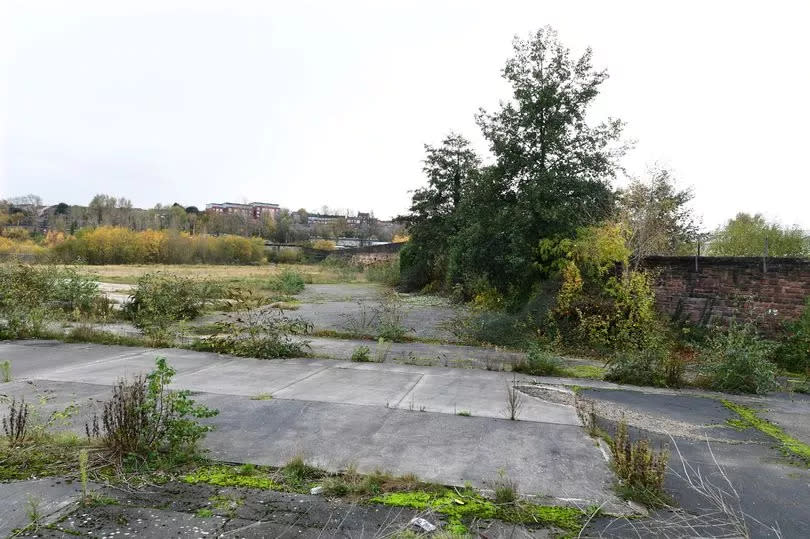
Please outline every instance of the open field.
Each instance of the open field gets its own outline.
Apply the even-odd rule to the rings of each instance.
[[[277,264],[255,265],[177,265],[146,264],[142,265],[93,265],[71,266],[86,274],[97,276],[99,281],[112,283],[135,284],[139,277],[147,273],[162,272],[191,278],[217,280],[226,282],[247,284],[260,282],[287,269],[300,273],[308,283],[319,284],[359,281],[365,281],[362,272],[342,271],[318,264]]]

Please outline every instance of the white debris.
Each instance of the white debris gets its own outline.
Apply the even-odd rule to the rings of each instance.
[[[310,494],[315,495],[321,494],[324,491],[323,486],[315,486],[317,487],[313,487],[310,491]]]
[[[436,530],[436,526],[424,519],[420,517],[414,517],[410,522],[411,525],[414,525],[419,527],[426,532],[431,532]]]

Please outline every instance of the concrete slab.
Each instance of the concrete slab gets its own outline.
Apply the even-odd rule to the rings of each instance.
[[[66,507],[79,498],[81,491],[80,485],[76,482],[68,482],[61,478],[54,478],[4,483],[0,483],[0,537],[9,537],[14,529],[27,526],[31,522],[28,514],[31,504],[35,504],[42,517],[46,517]]]
[[[80,365],[75,364],[59,369],[42,372],[38,377],[59,381],[70,381],[111,385],[121,378],[132,378],[136,376],[146,374],[155,368],[156,357],[166,357],[170,365],[177,370],[178,374],[185,374],[223,365],[227,360],[212,354],[202,354],[177,350],[155,350],[133,349],[130,354],[124,354],[105,359],[100,359]]]
[[[475,370],[436,369],[438,370],[426,370],[422,378],[396,407],[403,409],[424,409],[428,411],[455,414],[461,411],[469,412],[473,416],[504,418],[509,416],[506,399],[513,378],[508,375]],[[518,419],[567,425],[580,425],[573,407],[548,402],[522,395]]]
[[[0,361],[9,360],[11,364],[12,379],[41,377],[49,372],[71,366],[78,366],[101,360],[107,360],[119,357],[128,357],[142,353],[145,349],[117,346],[101,346],[90,344],[70,344],[47,340],[32,340],[28,341],[0,342]]]
[[[616,501],[609,487],[612,476],[598,448],[579,428],[575,426],[448,415],[371,406],[286,400],[256,401],[219,395],[200,395],[199,400],[222,411],[219,416],[211,420],[218,428],[206,437],[205,444],[217,459],[280,466],[294,456],[301,455],[313,464],[335,471],[354,463],[362,473],[379,469],[398,474],[413,473],[426,480],[462,486],[466,480],[483,488],[503,470],[520,483],[521,492],[564,498],[576,498],[599,503],[605,500]]]
[[[344,367],[335,367],[317,373],[275,393],[274,397],[324,402],[334,402],[354,404],[383,406],[388,405],[395,406],[419,380],[421,374],[399,372],[382,369],[367,370]]]
[[[256,395],[260,393],[273,393],[311,376],[334,365],[330,360],[297,362],[293,361],[237,359],[217,365],[213,368],[200,370],[179,375],[175,379],[175,386],[195,391],[239,395]]]
[[[791,435],[805,443],[810,444],[810,395],[794,394],[768,399],[760,415],[764,418],[777,424]]]

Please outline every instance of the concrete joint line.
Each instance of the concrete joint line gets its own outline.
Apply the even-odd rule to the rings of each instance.
[[[424,373],[421,373],[417,379],[393,407],[394,408],[398,408],[400,404],[404,401],[407,396],[412,393],[417,385],[421,382],[425,375]]]
[[[288,388],[309,378],[334,367],[330,365],[327,365],[301,378],[295,380],[284,386],[280,388],[275,390],[274,393],[282,391]]]
[[[84,367],[97,365],[135,358],[141,355],[145,354],[145,352],[138,352],[136,353],[128,352],[111,357],[64,367],[53,370],[45,370],[41,373],[36,374],[38,380],[44,375],[57,375],[68,372],[78,367]]]
[[[176,380],[181,379],[186,376],[195,375],[217,367],[223,367],[235,363],[240,360],[225,360],[227,361],[214,363],[210,365],[206,366],[177,375]],[[176,381],[172,383],[176,385]]]

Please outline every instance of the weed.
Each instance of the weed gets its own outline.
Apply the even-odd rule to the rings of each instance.
[[[511,384],[507,382],[506,404],[506,408],[505,412],[507,417],[511,420],[517,420],[523,405],[523,399],[521,394],[515,386],[517,382],[516,378],[513,377]]]
[[[4,360],[0,365],[0,378],[4,384],[5,383],[11,382],[12,378],[11,371],[11,364],[9,360]]]
[[[44,517],[41,506],[41,499],[29,494],[27,498],[26,509],[26,513],[30,523],[29,526],[29,531],[35,531],[42,525],[42,521]]]
[[[157,358],[155,369],[145,377],[137,377],[132,383],[122,379],[114,386],[112,398],[103,405],[102,430],[99,426],[97,415],[86,426],[87,437],[98,436],[109,451],[117,458],[134,457],[141,460],[152,460],[165,458],[170,462],[183,461],[194,455],[196,444],[212,427],[198,423],[195,419],[212,417],[218,413],[202,405],[195,404],[188,391],[170,391],[168,387],[176,371],[167,364],[165,358]]]
[[[208,338],[199,340],[193,345],[194,349],[241,356],[267,359],[286,357],[304,357],[309,343],[294,337],[310,332],[313,325],[303,319],[287,317],[282,310],[267,309],[267,299],[248,290],[240,290],[234,293],[234,308],[236,312],[228,314],[228,319],[217,324],[217,333]]]
[[[782,450],[785,454],[797,457],[806,465],[810,466],[810,445],[794,438],[786,433],[780,427],[761,418],[757,414],[753,409],[727,400],[720,401],[728,408],[738,414],[741,420],[749,426],[758,430],[769,436],[779,443]]]
[[[559,359],[536,344],[532,344],[525,358],[514,366],[514,371],[535,376],[554,376],[562,374],[562,368]]]
[[[261,401],[270,400],[274,397],[269,393],[260,393],[256,395],[255,395],[250,398],[252,400],[259,400]]]
[[[79,457],[80,479],[82,488],[82,492],[83,498],[87,498],[88,494],[88,465],[89,457],[87,449],[82,449],[79,453]]]
[[[268,289],[288,295],[294,295],[303,291],[305,287],[305,282],[301,274],[294,270],[288,269],[284,269],[281,273],[271,277],[266,286]]]
[[[515,503],[519,498],[517,482],[508,477],[504,470],[499,470],[497,478],[491,482],[491,487],[493,490],[495,502],[500,505],[511,504]]]
[[[316,479],[322,476],[321,470],[306,464],[301,456],[296,456],[284,465],[282,469],[282,473],[285,479],[286,483],[294,487],[298,487],[304,484],[305,480]]]
[[[669,458],[669,452],[666,448],[656,451],[651,448],[649,440],[644,439],[633,442],[630,439],[626,422],[622,420],[617,427],[616,434],[610,445],[613,453],[613,467],[621,482],[619,493],[626,498],[634,499],[652,507],[664,505],[668,502],[668,497],[663,489],[663,484],[667,465]]]
[[[371,362],[370,349],[366,346],[360,346],[353,351],[350,359],[354,362]]]
[[[470,411],[468,410],[460,410],[456,412],[456,415],[465,417],[469,417],[472,415]]]
[[[220,512],[224,513],[228,518],[235,518],[237,509],[244,504],[244,498],[238,496],[234,494],[230,495],[216,495],[209,498],[213,508]]]
[[[195,512],[195,516],[199,518],[211,518],[214,514],[212,510],[208,508],[200,508]]]
[[[9,445],[13,447],[21,444],[25,441],[28,431],[29,405],[23,399],[18,403],[14,397],[10,405],[7,416],[3,417],[2,423],[4,432],[7,438]]]

